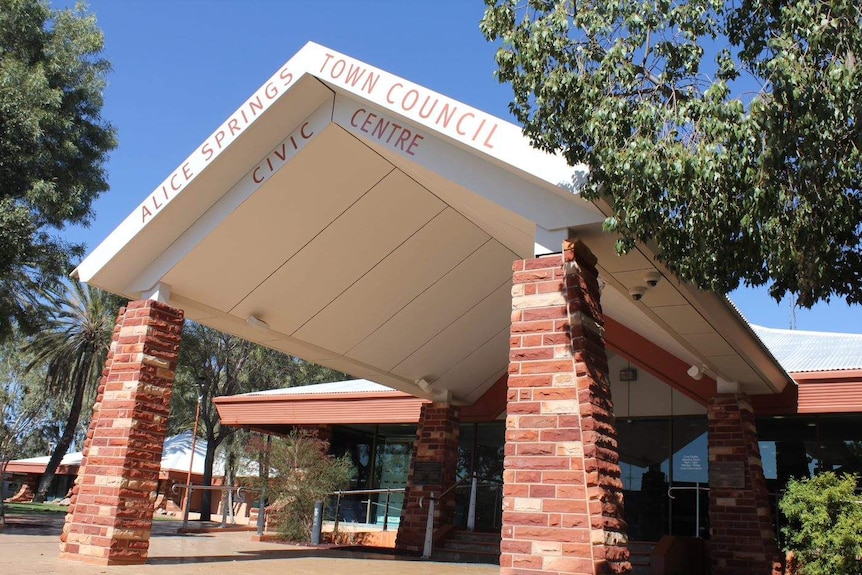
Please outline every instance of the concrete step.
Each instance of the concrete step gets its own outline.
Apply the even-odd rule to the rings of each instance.
[[[632,575],[650,575],[650,557],[655,547],[656,543],[652,542],[630,541],[628,545],[630,556],[630,562],[632,566]]]
[[[469,563],[499,564],[501,538],[499,533],[482,533],[457,530],[451,532],[444,541],[439,544],[432,553],[432,560],[439,561]]]
[[[500,543],[499,539],[495,542],[485,542],[466,540],[447,540],[440,545],[440,547],[450,550],[479,551],[482,552],[495,552],[499,554],[500,550]]]
[[[444,548],[437,548],[432,553],[431,560],[436,561],[445,562],[482,564],[499,565],[500,555],[499,551],[495,552],[464,551],[458,550],[452,550]]]

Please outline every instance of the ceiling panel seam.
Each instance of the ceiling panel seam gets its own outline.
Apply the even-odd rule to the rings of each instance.
[[[291,334],[295,334],[312,321],[321,313],[328,308],[345,293],[369,274],[380,266],[386,260],[411,239],[428,226],[444,213],[448,209],[452,209],[441,200],[443,204],[443,208],[433,215],[422,225],[411,233],[401,242],[393,248],[382,257],[373,265],[337,294],[327,303],[321,306],[320,309],[305,321],[300,324]],[[396,168],[398,172],[404,174],[401,170]]]
[[[416,300],[446,278],[475,254],[491,242],[495,241],[493,237],[489,237],[488,239],[467,255],[459,262],[450,269],[447,273],[442,275],[434,282],[430,284],[410,301],[406,303],[397,310],[365,337],[343,353],[347,357],[358,347],[372,337]],[[412,353],[399,360],[399,363],[404,361]],[[436,336],[439,332],[427,339],[429,340]]]
[[[325,226],[315,234],[287,259],[270,272],[267,276],[251,289],[234,304],[230,306],[227,313],[232,315],[234,310],[253,294],[259,288],[271,278],[275,274],[286,265],[318,237],[328,229],[353,207],[365,197],[385,179],[397,169],[393,165],[387,161],[391,168],[376,182],[372,186],[359,196],[348,206],[343,210]]]
[[[491,296],[503,287],[511,284],[511,279],[507,277],[507,280],[497,286],[472,306],[450,322],[443,328],[426,339],[425,343],[402,359],[389,370],[393,372],[413,356],[453,325],[466,316],[483,303]],[[486,340],[480,345],[475,348],[474,352],[483,346],[490,340]],[[455,365],[458,365],[473,353],[470,353]],[[440,379],[444,376],[442,375],[436,379]],[[504,329],[510,329],[509,325]],[[451,369],[443,373],[448,373]],[[492,338],[499,334],[495,334]]]

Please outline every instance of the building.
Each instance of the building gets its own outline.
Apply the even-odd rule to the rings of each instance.
[[[820,471],[862,473],[862,433],[858,427],[862,370],[862,335],[798,331],[751,326],[795,381],[784,401],[769,401],[755,411],[759,447],[777,534],[779,520],[775,503],[789,477],[809,477]],[[663,392],[634,365],[620,362],[610,374],[617,411],[626,419],[617,421],[626,520],[631,541],[656,542],[666,534],[709,538],[708,453],[706,409],[677,397],[670,417],[665,410],[648,408]],[[390,467],[393,452],[402,457],[411,450],[423,400],[371,382],[358,380],[252,393],[215,399],[223,423],[284,435],[293,427],[317,429],[332,442],[334,454],[350,453],[358,471],[354,489],[399,488],[408,486],[408,470],[397,458]],[[461,414],[457,478],[475,473],[486,479],[502,479],[505,408],[499,413],[471,417],[469,408]],[[476,530],[499,531],[502,525],[495,484],[486,482],[479,496]],[[358,510],[341,514],[345,521],[382,523],[383,496],[362,495]],[[456,492],[455,525],[464,527],[469,493],[465,488]],[[388,518],[388,525],[398,525],[400,508],[397,504]],[[637,405],[641,415],[631,415],[629,405]]]
[[[202,485],[207,444],[205,439],[198,439],[194,446],[194,456],[192,457],[192,433],[188,431],[177,435],[166,438],[160,451],[161,457],[158,475],[158,483],[150,509],[176,513],[181,511],[183,492],[171,489],[176,484],[185,484],[189,478],[192,485]],[[4,485],[8,482],[8,492],[15,493],[23,501],[30,501],[49,462],[50,455],[12,460],[7,465]],[[67,495],[71,491],[83,460],[83,452],[71,452],[64,456],[57,470],[47,497],[48,502],[69,503]],[[214,476],[223,475],[223,462],[217,458],[214,467]],[[197,511],[200,507],[200,491],[193,495],[191,509]],[[213,505],[218,505],[219,497],[213,499]]]
[[[793,402],[796,383],[728,300],[679,282],[643,244],[622,258],[614,254],[614,239],[600,230],[606,207],[585,202],[577,193],[586,171],[531,148],[516,126],[312,42],[290,59],[173,171],[74,272],[81,281],[133,299],[120,316],[85,454],[95,462],[105,437],[123,438],[135,468],[155,476],[159,462],[141,456],[138,446],[161,444],[184,317],[423,399],[396,544],[403,553],[422,551],[428,508],[420,503],[455,483],[462,422],[494,422],[505,411],[503,480],[501,566],[502,573],[615,573],[629,570],[628,535],[709,527],[713,574],[770,573],[778,557],[754,411],[778,414]],[[85,532],[100,510],[75,504],[63,535],[63,557],[105,564],[145,562],[148,530],[115,519],[94,539]],[[84,465],[76,497],[84,497],[104,481],[119,482],[105,512],[145,495],[126,488],[128,463],[109,468]],[[708,521],[698,524],[697,506],[680,493],[673,507],[655,504],[660,474],[684,485],[709,485]],[[454,498],[437,506],[437,525],[451,524],[457,511]],[[136,530],[134,545],[114,535]]]

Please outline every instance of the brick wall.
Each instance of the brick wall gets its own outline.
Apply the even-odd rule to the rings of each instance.
[[[717,394],[708,408],[708,441],[710,472],[710,553],[713,575],[765,575],[781,573],[780,557],[775,537],[756,431],[754,414],[749,398],[741,394]]]
[[[600,294],[594,256],[579,242],[566,242],[563,254],[515,262],[507,418],[501,566],[502,575],[547,573],[595,575],[601,573],[630,573],[623,515],[622,492],[606,354],[602,333]]]
[[[155,495],[170,404],[171,390],[179,352],[183,313],[164,304],[149,300],[132,302],[120,311],[111,347],[99,387],[92,420],[83,449],[84,458],[73,491],[72,500],[61,539],[61,558],[105,565],[145,563],[147,556]]]
[[[444,403],[430,403],[422,406],[404,500],[396,542],[396,549],[401,552],[415,554],[423,551],[430,495],[434,494],[438,496],[454,484],[458,462],[459,428],[458,409]],[[453,489],[445,499],[436,505],[435,516],[435,530],[452,524],[456,497]],[[422,469],[417,474],[417,464]]]

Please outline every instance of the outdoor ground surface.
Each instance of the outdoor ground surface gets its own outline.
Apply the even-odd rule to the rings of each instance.
[[[0,530],[0,575],[82,575],[97,574],[120,575],[251,575],[288,573],[292,575],[490,575],[499,573],[499,566],[440,563],[335,549],[321,549],[276,543],[252,542],[250,532],[237,532],[178,535],[179,521],[156,521],[153,525],[148,564],[141,566],[122,566],[104,567],[82,564],[58,559],[60,534],[64,520],[64,514],[15,509],[7,512],[7,527]]]

